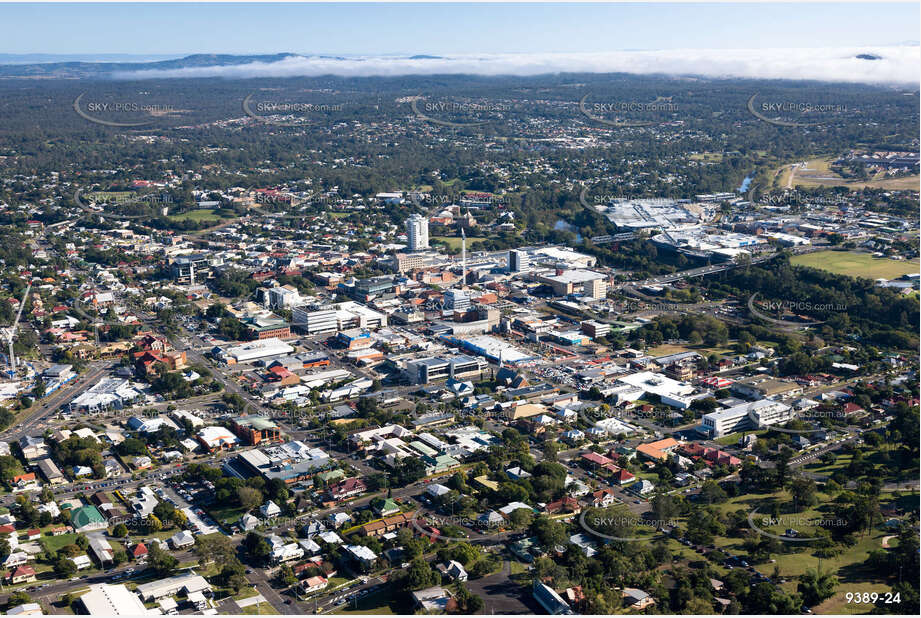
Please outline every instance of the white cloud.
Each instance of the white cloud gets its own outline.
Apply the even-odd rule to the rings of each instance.
[[[116,73],[116,77],[129,79],[217,77],[234,78],[287,77],[331,75],[351,77],[450,74],[505,75],[524,76],[566,72],[696,75],[719,78],[724,77],[811,80],[882,84],[919,84],[918,72],[921,50],[917,45],[888,47],[750,49],[687,49],[569,54],[501,54],[457,55],[431,59],[413,59],[406,57],[350,57],[345,59],[296,56],[272,63],[252,63],[234,66],[220,66]],[[857,54],[870,54],[881,57],[877,61],[857,58]]]

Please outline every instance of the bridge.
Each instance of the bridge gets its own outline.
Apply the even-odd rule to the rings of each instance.
[[[637,235],[633,232],[627,232],[611,235],[605,235],[595,236],[590,238],[591,242],[596,245],[607,244],[614,242],[630,240],[634,239]]]

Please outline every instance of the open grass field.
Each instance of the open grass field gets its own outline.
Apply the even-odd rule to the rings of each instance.
[[[459,237],[436,236],[431,239],[446,243],[450,249],[455,249],[459,250],[461,247],[461,243],[462,239]],[[468,237],[467,242],[468,252],[474,242],[486,240],[486,237]]]
[[[834,157],[824,157],[806,161],[804,167],[787,165],[779,170],[780,174],[779,186],[789,188],[800,186],[809,188],[824,186],[844,186],[852,190],[859,190],[867,187],[894,190],[918,190],[921,177],[917,175],[893,178],[885,176],[881,173],[867,180],[845,179],[830,169],[830,165],[834,161]]]
[[[182,221],[189,220],[199,222],[215,222],[220,221],[223,217],[215,209],[195,209],[181,214],[169,215],[168,218],[173,221]]]
[[[654,357],[669,355],[690,351],[695,351],[704,356],[708,356],[712,354],[723,355],[735,353],[731,347],[721,346],[710,347],[700,346],[687,346],[668,344],[663,344],[647,350],[647,354]]]
[[[722,161],[723,157],[723,153],[707,152],[701,153],[695,153],[690,155],[689,159],[693,161],[701,161],[718,163]]]
[[[836,274],[875,279],[879,278],[894,279],[906,274],[919,272],[919,262],[915,260],[911,261],[899,261],[886,258],[876,258],[868,253],[849,251],[821,251],[813,253],[798,255],[791,258],[791,264],[805,266],[825,270]]]
[[[669,355],[689,351],[689,348],[684,346],[668,344],[663,344],[647,350],[648,355],[655,357]]]
[[[56,552],[65,546],[75,544],[78,534],[62,534],[64,535],[52,536],[45,535],[40,538],[40,544],[44,547],[46,551],[52,552]]]

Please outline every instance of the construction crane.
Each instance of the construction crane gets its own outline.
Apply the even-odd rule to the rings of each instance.
[[[16,361],[14,351],[14,342],[22,312],[31,289],[31,282],[29,282],[26,289],[12,325],[4,329],[2,335],[8,344],[9,352],[8,360],[9,366],[9,375],[10,379],[15,378],[16,372]]]

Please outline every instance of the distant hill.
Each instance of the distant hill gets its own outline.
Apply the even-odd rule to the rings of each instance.
[[[155,61],[92,62],[82,61],[56,62],[37,62],[27,63],[0,56],[0,78],[103,78],[118,72],[126,72],[146,70],[169,70],[215,66],[230,66],[247,64],[256,62],[265,63],[276,62],[299,55],[288,53],[280,53],[269,55],[251,55],[197,54],[179,58]],[[3,65],[5,59],[8,63]]]

